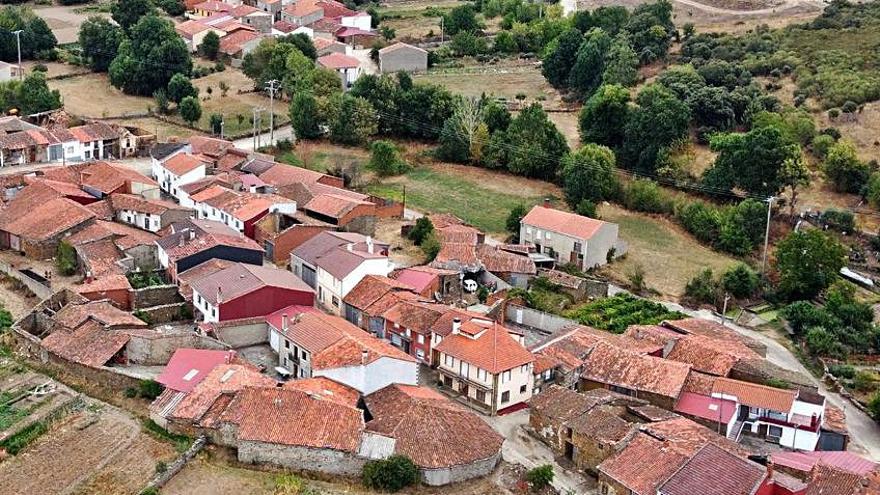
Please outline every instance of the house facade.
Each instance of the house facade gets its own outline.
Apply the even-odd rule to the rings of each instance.
[[[192,155],[180,151],[162,160],[153,159],[152,166],[153,176],[159,184],[162,191],[176,199],[180,199],[180,194],[179,187],[205,178],[208,164],[207,162]]]
[[[412,72],[423,72],[427,70],[428,62],[428,51],[408,44],[398,42],[383,48],[379,50],[379,69],[381,73]]]
[[[582,271],[606,264],[611,257],[622,254],[623,249],[618,242],[618,224],[601,221],[539,205],[534,207],[521,221],[520,234],[521,242],[534,247],[535,251],[555,259],[558,264],[572,264]]]

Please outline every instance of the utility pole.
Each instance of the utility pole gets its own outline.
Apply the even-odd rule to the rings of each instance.
[[[225,116],[224,114],[223,114],[221,114],[220,133],[220,139],[222,140],[224,137]]]
[[[252,146],[254,151],[256,151],[258,147],[257,144],[258,116],[260,111],[259,107],[254,107],[252,111],[253,111],[252,125]]]
[[[769,239],[769,235],[771,216],[772,204],[776,197],[770,196],[767,200],[768,205],[767,210],[767,216],[765,230],[765,236],[763,253],[762,260],[762,264],[761,273],[762,277],[766,277],[766,267],[768,251]]]
[[[20,36],[23,30],[17,30],[12,33],[16,35],[17,42],[18,60],[18,66],[17,71],[18,69],[19,80],[22,81],[23,79],[23,73],[21,53],[21,47]]]
[[[275,91],[280,90],[279,82],[276,78],[266,83],[267,87],[265,88],[269,91],[270,97],[270,137],[269,146],[274,146],[274,99]]]

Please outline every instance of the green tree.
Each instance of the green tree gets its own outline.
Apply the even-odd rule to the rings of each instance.
[[[562,169],[561,174],[566,200],[570,207],[575,208],[584,200],[595,202],[607,200],[615,196],[619,186],[615,173],[615,158],[613,152],[605,146],[589,143],[574,152],[566,154],[562,160]]]
[[[506,133],[507,142],[510,146],[508,156],[508,168],[512,173],[520,175],[548,180],[554,180],[558,171],[558,165],[563,155],[569,151],[565,138],[561,134],[539,104],[535,103],[523,109],[520,113],[511,123]]]
[[[169,100],[179,105],[183,99],[187,97],[198,97],[199,90],[193,85],[188,77],[182,74],[178,73],[171,78],[167,86],[167,95]]]
[[[506,231],[516,238],[519,238],[521,222],[523,218],[527,213],[526,207],[522,204],[518,204],[512,208],[506,220]]]
[[[186,10],[186,6],[182,0],[156,0],[156,5],[166,13],[170,16],[179,16],[184,14]]]
[[[425,237],[420,246],[426,257],[425,263],[429,263],[434,260],[440,251],[442,246],[436,232],[431,232]]]
[[[16,60],[18,55],[18,45],[14,31],[21,30],[21,55],[23,59],[31,59],[47,55],[55,48],[57,41],[45,20],[35,14],[30,7],[22,6],[6,6],[0,10],[0,60],[11,61]]]
[[[840,343],[833,333],[822,327],[815,327],[806,332],[805,341],[810,354],[817,356],[840,357],[843,353]]]
[[[428,217],[423,216],[418,218],[413,228],[408,232],[408,237],[415,245],[421,245],[428,236],[434,232],[434,227],[431,221]]]
[[[375,111],[369,101],[363,98],[344,95],[341,99],[336,117],[330,124],[330,138],[333,142],[345,144],[364,144],[370,136],[376,133],[378,120]]]
[[[117,26],[101,16],[92,16],[82,23],[78,37],[83,56],[88,61],[90,69],[96,72],[106,72],[116,55],[118,48],[124,37],[122,30]]]
[[[584,199],[579,202],[575,208],[575,213],[582,216],[598,219],[597,207],[596,203],[588,199]]]
[[[636,99],[637,107],[631,110],[625,128],[625,137],[621,155],[624,166],[646,173],[653,173],[656,167],[658,154],[662,148],[687,135],[690,113],[688,106],[667,89],[657,84],[653,84],[643,88]]]
[[[648,63],[665,57],[671,44],[671,37],[675,30],[672,20],[672,4],[667,0],[659,0],[652,3],[642,4],[635,8],[626,25],[625,29],[631,37],[634,50],[638,53],[642,63]]]
[[[214,135],[220,135],[223,129],[223,115],[216,113],[212,113],[209,117],[209,124],[211,131]]]
[[[552,484],[554,477],[554,472],[552,466],[547,464],[530,469],[526,474],[526,478],[532,490],[537,492]]]
[[[316,68],[311,74],[311,90],[316,97],[328,97],[342,92],[342,86],[339,74],[334,70],[323,68]]]
[[[489,132],[492,133],[499,130],[507,130],[511,121],[511,115],[507,107],[494,100],[490,100],[483,103],[482,112],[483,121],[487,126]]]
[[[301,139],[314,139],[320,137],[322,133],[322,124],[317,101],[314,95],[310,92],[297,92],[290,104],[289,114],[290,120],[296,136]]]
[[[619,150],[624,141],[625,128],[629,112],[629,91],[621,85],[603,85],[586,102],[579,115],[579,132],[581,141],[585,143],[595,143],[607,146],[614,150]]]
[[[157,112],[162,115],[166,115],[170,112],[169,105],[169,100],[166,91],[163,89],[159,89],[153,93],[153,97],[156,103],[157,107]]]
[[[719,299],[719,283],[715,279],[712,269],[706,268],[700,272],[686,284],[685,291],[685,296],[689,299],[698,303],[716,305]]]
[[[61,274],[65,276],[69,276],[75,274],[77,269],[77,255],[73,246],[65,241],[61,241],[58,245],[55,261],[56,266]]]
[[[602,29],[594,28],[585,35],[584,40],[578,50],[574,65],[570,71],[568,84],[571,89],[583,97],[590,97],[602,83],[602,76],[604,69],[606,54],[611,44],[611,39]]]
[[[144,16],[156,14],[150,0],[119,0],[111,7],[111,14],[112,18],[123,30],[128,31],[138,23]]]
[[[602,75],[602,84],[617,84],[628,87],[635,85],[638,79],[638,71],[639,61],[638,56],[633,49],[627,36],[622,34],[614,38],[605,55],[604,66],[604,71]]]
[[[220,37],[213,30],[204,36],[202,43],[198,47],[200,53],[205,57],[211,60],[215,60],[219,51],[220,45]]]
[[[315,71],[315,65],[313,61],[295,47],[291,47],[288,52],[285,62],[285,75],[282,80],[282,85],[285,91],[289,95],[293,95],[298,91],[302,91],[309,90],[312,85],[312,77]]]
[[[480,23],[477,19],[475,10],[472,5],[467,4],[455,7],[449,13],[444,16],[444,29],[446,34],[450,36],[454,36],[460,32],[476,32],[482,27]]]
[[[858,193],[868,181],[871,171],[869,166],[858,159],[855,146],[851,141],[843,139],[839,141],[830,147],[824,162],[824,172],[834,186],[835,190],[839,192]]]
[[[47,84],[44,73],[39,72],[31,72],[24,80],[18,88],[18,100],[21,113],[27,115],[53,110],[62,107],[60,91],[56,90],[50,90]]]
[[[109,69],[110,80],[113,85],[128,94],[143,95],[152,95],[157,89],[165,88],[174,74],[189,75],[193,67],[190,53],[170,22],[151,15],[146,15],[131,29],[129,38],[121,43],[118,52]]]
[[[723,288],[734,297],[739,298],[747,298],[753,296],[758,290],[760,281],[756,272],[743,263],[740,263],[724,272],[722,276],[721,281]]]
[[[371,145],[371,158],[368,166],[380,176],[389,176],[398,175],[404,171],[408,165],[400,158],[398,150],[393,142],[382,140],[376,140]]]
[[[191,125],[194,125],[201,118],[202,112],[201,106],[199,101],[196,97],[188,96],[181,100],[179,107],[179,111],[181,118],[182,118]]]
[[[506,54],[515,54],[518,50],[518,46],[512,34],[508,31],[501,31],[496,34],[494,41],[493,48],[497,53]]]
[[[452,40],[449,46],[454,53],[459,56],[474,56],[487,51],[485,40],[481,37],[477,37],[474,33],[467,31],[462,31],[453,36]]]
[[[872,418],[873,418],[877,421],[880,421],[880,391],[873,394],[868,403],[867,406],[868,411]]]
[[[866,187],[866,197],[870,204],[875,208],[880,208],[880,172],[875,172],[871,174]]]
[[[550,84],[558,88],[568,85],[569,75],[572,67],[576,61],[579,49],[583,40],[583,35],[576,29],[570,29],[565,31],[557,38],[548,44],[545,57],[543,58],[542,69],[543,74]]]
[[[735,133],[714,135],[710,142],[712,150],[718,153],[715,163],[704,175],[704,181],[711,186],[728,189],[738,187],[750,193],[768,196],[777,194],[786,186],[782,172],[787,160],[798,160],[801,155],[799,146],[786,140],[780,130],[775,127],[758,128],[745,133]]]
[[[840,269],[846,264],[846,250],[833,238],[818,230],[809,229],[793,232],[778,243],[775,254],[776,260],[776,268],[779,273],[779,289],[790,299],[812,299],[837,279]]]
[[[317,51],[311,39],[305,33],[297,33],[295,34],[289,35],[280,39],[284,43],[291,44],[310,59],[315,60],[317,59]]]

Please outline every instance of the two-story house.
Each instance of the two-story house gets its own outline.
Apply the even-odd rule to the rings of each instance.
[[[262,194],[243,191],[236,191],[219,185],[215,185],[190,196],[199,218],[221,222],[251,238],[255,238],[255,223],[269,213],[278,212],[292,215],[296,213],[296,201],[272,194]]]
[[[193,215],[193,211],[173,203],[161,200],[147,199],[136,195],[116,193],[110,195],[109,200],[116,220],[154,233],[176,222],[186,221]]]
[[[290,376],[298,378],[325,377],[353,388],[366,395],[391,384],[417,385],[419,368],[415,359],[384,341],[353,325],[342,318],[314,311],[291,315],[283,314],[280,320],[269,317],[270,346],[278,354],[279,365],[290,372]]]
[[[491,415],[495,415],[504,410],[520,406],[532,397],[534,356],[524,347],[524,338],[493,321],[472,319],[466,322],[454,321],[451,334],[442,338],[435,348],[439,357],[436,364],[442,387],[466,399],[468,404]]]
[[[606,264],[611,257],[622,254],[625,249],[618,241],[618,225],[551,208],[546,202],[544,206],[536,206],[522,219],[520,229],[520,239],[522,243],[533,246],[537,252],[554,258],[558,264],[572,264],[582,271]]]
[[[262,265],[264,251],[255,241],[221,223],[191,218],[186,221],[173,224],[169,227],[170,233],[156,241],[158,262],[165,269],[171,281],[177,282],[177,275],[212,259],[226,260],[232,262]]]
[[[206,176],[207,167],[210,163],[199,157],[185,153],[176,153],[163,160],[154,160],[153,167],[154,178],[158,181],[162,191],[179,200],[180,197],[179,187],[202,179]]]

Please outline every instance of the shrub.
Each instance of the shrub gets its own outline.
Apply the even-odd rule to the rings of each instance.
[[[880,392],[876,392],[871,398],[868,403],[867,406],[868,411],[872,418],[880,422]]]
[[[413,241],[417,245],[421,245],[430,233],[434,232],[434,227],[431,221],[428,217],[419,217],[417,220],[413,228],[408,232],[408,238]]]
[[[638,179],[631,182],[625,189],[623,195],[623,201],[627,209],[651,213],[670,213],[672,210],[672,201],[666,197],[660,187],[653,181],[646,179]]]
[[[753,296],[758,290],[760,281],[757,273],[744,264],[740,263],[734,267],[729,269],[722,275],[721,282],[722,288],[736,298],[747,298]]]
[[[405,487],[416,484],[419,480],[419,469],[408,457],[400,455],[393,455],[384,460],[370,461],[364,467],[362,473],[362,482],[366,487],[376,489],[392,492],[396,492]]]
[[[166,472],[168,468],[168,466],[166,462],[162,461],[157,461],[155,467],[155,471],[157,474],[161,474]]]
[[[833,146],[836,141],[834,137],[827,134],[819,134],[813,138],[812,147],[813,154],[820,159],[824,159],[827,155],[829,149]]]
[[[554,478],[554,474],[552,465],[546,464],[533,468],[526,473],[526,478],[533,491],[538,491],[543,489],[551,484]]]
[[[61,274],[67,276],[73,275],[77,269],[77,256],[75,250],[72,245],[65,241],[61,241],[58,246],[56,256],[55,264]]]
[[[393,142],[382,140],[377,140],[372,143],[371,148],[371,157],[369,165],[379,176],[389,176],[398,175],[407,170],[407,164],[400,157],[397,148]]]
[[[421,247],[426,257],[426,263],[434,260],[441,248],[441,244],[435,232],[430,232],[422,242]]]
[[[874,374],[869,371],[863,370],[857,371],[854,376],[852,385],[855,390],[864,392],[873,391],[876,387]]]
[[[588,199],[582,199],[578,204],[575,212],[579,215],[584,216],[591,218],[598,218],[596,204]]]
[[[829,324],[830,316],[822,309],[815,306],[807,301],[797,301],[787,306],[780,311],[779,315],[788,322],[791,327],[794,334],[799,335],[803,334],[810,328]]]
[[[676,217],[683,227],[700,241],[711,245],[719,239],[722,219],[719,211],[713,206],[699,201],[695,201],[684,205],[676,210]]]
[[[856,371],[854,367],[850,365],[844,364],[833,364],[829,366],[829,373],[836,377],[846,379],[852,379],[856,376]]]
[[[880,208],[880,173],[874,171],[871,175],[865,188],[865,194],[866,198],[871,205],[876,208]]]
[[[0,448],[4,449],[9,455],[16,455],[23,450],[35,440],[48,431],[48,423],[44,421],[36,421],[0,442]]]
[[[809,330],[806,335],[805,340],[808,349],[811,355],[818,356],[841,357],[846,355],[840,343],[834,334],[822,327],[816,327]]]
[[[137,389],[133,387],[129,387],[124,390],[124,396],[127,398],[133,398],[137,397],[138,393]]]
[[[686,284],[685,291],[685,296],[696,302],[710,304],[717,304],[719,284],[714,278],[712,270],[707,268],[699,273]]]
[[[138,392],[141,398],[152,400],[159,396],[164,391],[164,386],[152,379],[148,379],[146,380],[140,380],[138,384]]]
[[[823,212],[820,218],[820,220],[824,225],[833,230],[846,233],[852,233],[855,229],[855,218],[853,212],[846,210],[840,210],[830,209]]]

